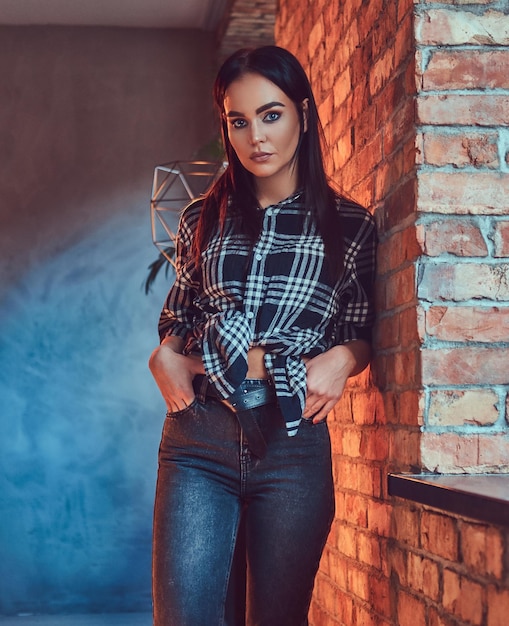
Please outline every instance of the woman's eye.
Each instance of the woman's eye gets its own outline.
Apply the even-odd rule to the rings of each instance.
[[[241,119],[236,119],[231,121],[231,124],[233,128],[243,128],[246,124],[245,120]]]
[[[272,122],[276,121],[281,117],[281,113],[276,111],[272,111],[267,114],[264,119],[268,122]]]

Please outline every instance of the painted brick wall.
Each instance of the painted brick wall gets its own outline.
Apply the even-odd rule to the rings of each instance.
[[[330,148],[329,165],[335,182],[374,212],[380,229],[376,357],[371,370],[354,379],[330,419],[336,483],[337,514],[318,574],[311,616],[313,626],[401,625],[406,626],[506,626],[509,607],[508,531],[386,496],[385,484],[388,471],[484,472],[509,470],[508,376],[506,361],[509,326],[508,260],[509,210],[509,23],[507,2],[459,0],[432,3],[421,0],[279,0],[275,41],[296,54],[310,75]]]
[[[423,467],[441,472],[509,471],[509,426],[507,415],[509,380],[507,364],[509,334],[507,326],[509,292],[507,280],[509,273],[507,231],[509,207],[509,22],[507,3],[483,2],[481,6],[462,3],[458,6],[418,4],[415,23],[417,103],[417,238],[423,252],[417,266],[417,284],[419,335],[422,342],[423,426],[421,453]]]

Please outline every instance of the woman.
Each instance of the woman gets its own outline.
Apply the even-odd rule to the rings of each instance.
[[[214,626],[226,623],[225,608],[235,546],[241,542],[246,564],[246,623],[250,626],[305,626],[316,572],[334,514],[330,443],[325,419],[342,394],[347,378],[362,371],[369,363],[376,233],[370,213],[334,192],[325,176],[321,148],[321,127],[309,81],[295,57],[281,47],[269,46],[251,50],[240,50],[225,61],[216,78],[213,95],[220,114],[228,167],[206,196],[184,209],[177,237],[176,278],[160,317],[160,345],[150,357],[150,368],[168,407],[161,445],[154,522],[154,613],[156,626]]]

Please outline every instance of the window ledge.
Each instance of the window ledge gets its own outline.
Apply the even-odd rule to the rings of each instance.
[[[496,525],[509,526],[509,474],[474,474],[470,475],[458,474],[388,474],[388,489],[389,495],[396,496],[427,505],[452,513]]]

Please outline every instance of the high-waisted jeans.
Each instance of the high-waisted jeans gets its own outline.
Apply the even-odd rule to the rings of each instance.
[[[329,432],[326,422],[313,425],[310,420],[303,420],[296,436],[288,437],[282,416],[276,405],[267,405],[253,410],[253,419],[257,419],[267,441],[267,455],[260,460],[250,452],[234,413],[218,400],[207,398],[204,403],[197,399],[186,409],[166,415],[160,447],[154,518],[153,554],[153,580],[154,626],[305,626],[315,577],[334,514],[334,503]]]

